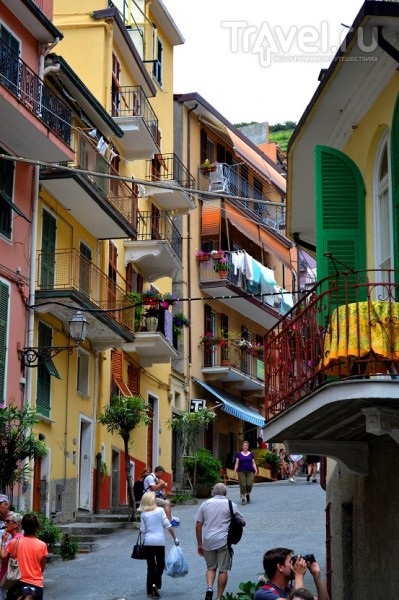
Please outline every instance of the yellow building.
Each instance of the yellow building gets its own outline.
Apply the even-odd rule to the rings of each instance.
[[[49,450],[48,456],[35,464],[33,507],[64,521],[72,520],[79,510],[94,511],[127,505],[123,441],[100,426],[96,420],[114,394],[140,394],[149,407],[150,425],[134,430],[128,468],[133,481],[145,465],[164,465],[168,482],[172,484],[171,435],[168,425],[171,414],[171,399],[175,398],[180,409],[185,407],[184,376],[171,372],[171,360],[180,357],[171,309],[160,300],[172,293],[172,277],[178,282],[182,266],[182,234],[178,227],[182,215],[196,206],[188,191],[193,185],[193,178],[173,151],[173,46],[184,41],[161,2],[132,3],[124,14],[125,2],[110,8],[106,1],[102,3],[54,2],[54,20],[65,37],[46,58],[46,83],[72,110],[72,132],[70,144],[75,158],[66,168],[57,165],[43,168],[40,175],[40,197],[38,220],[35,314],[35,345],[39,347],[68,347],[68,322],[78,309],[87,322],[86,338],[79,348],[57,354],[49,361],[41,362],[32,380],[32,396],[40,416],[40,432]],[[149,289],[158,294],[155,329],[151,328],[139,300]]]

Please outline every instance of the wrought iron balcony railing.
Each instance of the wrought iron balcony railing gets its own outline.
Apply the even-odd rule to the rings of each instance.
[[[286,215],[286,205],[275,202],[271,202],[264,192],[262,182],[253,182],[241,176],[239,171],[241,164],[235,164],[231,165],[223,163],[217,163],[217,170],[207,175],[202,175],[200,179],[201,184],[211,191],[217,192],[219,191],[243,199],[238,200],[247,211],[252,214],[256,219],[261,221],[266,225],[278,231],[285,229]]]
[[[148,211],[140,211],[138,220],[137,235],[137,241],[164,240],[168,242],[179,259],[182,260],[182,237],[179,231],[176,227],[167,211],[159,211],[155,213]]]
[[[83,174],[97,189],[126,219],[131,225],[136,226],[138,210],[138,201],[137,186],[134,184],[129,184],[122,180],[118,179],[120,175],[99,152],[90,139],[80,131],[74,129],[72,137],[72,145],[75,151],[75,167],[85,170],[112,176],[116,177],[115,179],[109,177],[91,174],[90,172]]]
[[[29,67],[5,42],[0,40],[0,84],[6,88],[33,114],[40,118],[44,124],[67,144],[70,145],[71,127],[71,109],[58,97],[49,89],[44,85],[42,80]]]
[[[368,270],[356,272],[345,272],[326,278],[315,285],[265,336],[265,359],[266,418],[269,419],[299,401],[327,383],[336,380],[382,376],[399,379],[399,271],[387,270]]]
[[[125,310],[114,310],[126,307],[126,291],[111,281],[106,274],[98,268],[90,261],[76,250],[72,249],[66,249],[49,253],[39,252],[37,256],[37,276],[36,289],[42,294],[46,292],[59,292],[65,292],[65,295],[73,293],[80,297],[82,302],[86,301],[105,311],[110,310],[111,312],[107,313],[110,318],[123,325],[133,332],[134,328],[134,320],[126,318]]]
[[[187,189],[192,189],[194,186],[195,180],[188,170],[180,160],[173,152],[169,154],[156,154],[153,160],[147,160],[148,170],[147,180],[152,181],[167,181],[174,182]]]
[[[224,340],[221,338],[218,343],[214,343],[210,340],[202,344],[203,348],[203,367],[209,367],[230,366],[248,376],[262,382],[264,381],[263,346],[260,347],[255,344],[248,343],[247,347],[239,340]]]
[[[155,143],[158,144],[158,119],[147,98],[141,86],[121,86],[118,90],[112,92],[112,117],[142,117],[148,128]]]

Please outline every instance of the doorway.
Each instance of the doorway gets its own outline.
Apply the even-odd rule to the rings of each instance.
[[[119,452],[115,450],[112,450],[112,469],[111,492],[111,507],[116,509],[119,505],[119,492],[120,470],[120,461]]]
[[[91,474],[92,470],[91,459],[92,435],[92,422],[81,419],[80,426],[80,442],[79,447],[80,451],[79,460],[79,481],[78,500],[79,509],[86,510],[90,510],[91,504]]]

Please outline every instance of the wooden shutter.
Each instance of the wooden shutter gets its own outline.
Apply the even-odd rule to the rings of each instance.
[[[395,107],[392,122],[391,147],[391,167],[392,179],[393,227],[394,264],[394,269],[399,269],[399,145],[399,95]]]
[[[319,280],[336,272],[333,261],[323,255],[330,252],[333,257],[348,265],[348,269],[340,265],[338,271],[351,270],[359,271],[366,269],[366,240],[365,217],[365,190],[361,174],[355,163],[347,156],[338,150],[323,146],[316,146],[315,151],[316,195],[316,230],[317,268]],[[354,294],[359,293],[354,290]]]
[[[132,393],[133,394],[140,394],[140,369],[129,364],[128,367],[128,386]]]
[[[5,376],[6,360],[7,344],[8,313],[9,295],[9,287],[0,281],[0,403],[5,404]]]
[[[40,277],[40,287],[46,289],[53,289],[54,285],[55,271],[55,257],[56,235],[56,219],[47,211],[43,209],[42,216],[42,229],[41,252]]]
[[[115,350],[111,352],[111,365],[112,375],[113,381],[123,396],[130,396],[134,395],[126,384],[123,380],[123,352]]]

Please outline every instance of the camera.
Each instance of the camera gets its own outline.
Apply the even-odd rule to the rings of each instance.
[[[305,554],[300,556],[307,562],[312,563],[316,562],[315,556],[312,554]],[[293,565],[296,561],[298,555],[295,555],[291,557],[291,561]]]

